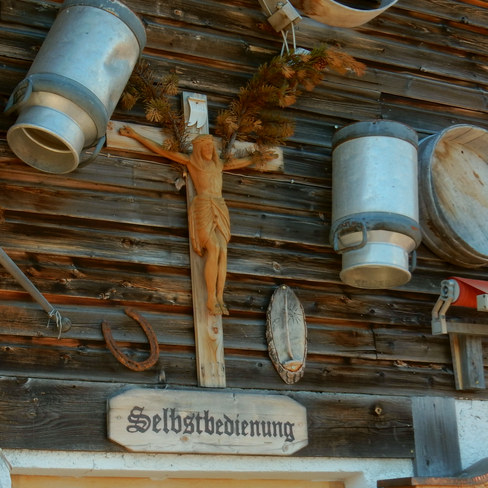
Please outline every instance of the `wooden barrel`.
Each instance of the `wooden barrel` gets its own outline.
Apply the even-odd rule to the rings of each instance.
[[[449,127],[436,135],[425,138],[419,143],[419,211],[422,240],[436,255],[453,264],[469,268],[475,268],[488,265],[488,131],[475,126],[462,124]]]

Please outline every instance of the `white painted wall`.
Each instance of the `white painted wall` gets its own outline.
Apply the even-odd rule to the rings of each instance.
[[[378,479],[412,476],[412,463],[410,459],[389,459],[383,460],[371,459],[331,458],[296,458],[261,456],[232,456],[114,453],[11,450],[4,450],[5,455],[12,467],[12,474],[63,476],[134,477],[145,477],[153,479],[180,478],[286,479],[328,481],[344,481],[347,488],[375,488]]]
[[[456,403],[456,412],[458,427],[458,432],[460,445],[462,466],[464,470],[481,459],[488,458],[488,401],[457,400]]]
[[[11,488],[11,480],[10,476],[11,466],[9,462],[1,449],[0,450],[0,488]]]

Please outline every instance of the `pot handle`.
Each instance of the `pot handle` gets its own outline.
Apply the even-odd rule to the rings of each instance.
[[[93,153],[88,156],[87,159],[82,160],[78,165],[78,168],[81,168],[85,166],[95,160],[106,141],[106,137],[105,135],[100,138],[99,138],[95,147]]]
[[[346,220],[340,224],[334,232],[333,237],[333,245],[334,251],[340,254],[351,251],[363,248],[367,243],[367,228],[364,222],[360,221],[350,221]],[[353,245],[345,247],[339,248],[339,242],[340,238],[344,231],[350,231],[352,230],[361,230],[362,234],[362,239],[360,243]]]
[[[417,265],[417,254],[415,249],[414,249],[411,254],[411,259],[409,265],[409,270],[412,274],[415,270]]]

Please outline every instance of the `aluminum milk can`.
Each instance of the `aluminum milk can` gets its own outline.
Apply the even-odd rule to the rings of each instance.
[[[82,150],[97,145],[99,149],[103,143],[107,124],[144,46],[146,41],[145,29],[138,17],[122,3],[116,0],[65,0],[25,79],[16,87],[6,107],[6,113],[18,111],[17,121],[7,132],[7,140],[13,152],[26,163],[40,170],[52,173],[67,173],[77,168]]]
[[[414,130],[403,124],[394,121],[378,120],[354,123],[339,130],[333,137],[333,182],[331,242],[336,252],[342,254],[341,280],[347,284],[361,288],[390,288],[407,283],[411,276],[409,254],[417,248],[421,239],[419,223],[417,169],[417,153],[418,137]]]

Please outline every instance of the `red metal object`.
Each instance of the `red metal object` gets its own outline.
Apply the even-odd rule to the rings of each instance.
[[[128,308],[123,311],[138,323],[145,333],[150,345],[150,355],[145,361],[135,361],[130,359],[121,351],[113,337],[111,332],[110,325],[105,321],[102,322],[102,331],[108,348],[119,362],[128,368],[134,371],[143,371],[152,367],[159,360],[159,346],[156,334],[149,323],[133,309]]]

